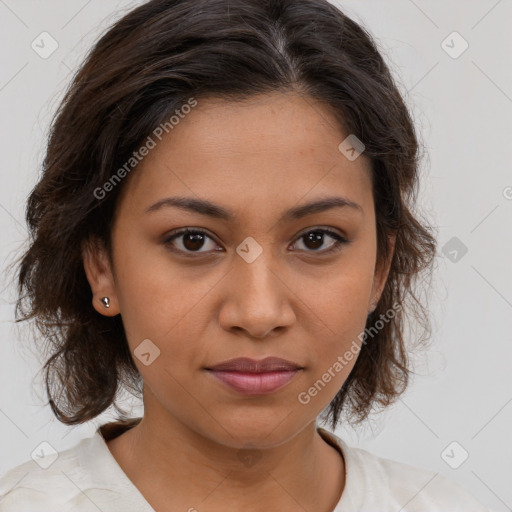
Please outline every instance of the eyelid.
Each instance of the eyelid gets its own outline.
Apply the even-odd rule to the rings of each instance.
[[[295,238],[299,238],[309,232],[318,230],[326,232],[326,233],[331,235],[332,234],[338,236],[342,238],[346,241],[348,242],[349,241],[345,236],[342,231],[337,228],[332,228],[328,226],[320,225],[316,225],[318,226],[313,226],[306,228],[298,233]]]

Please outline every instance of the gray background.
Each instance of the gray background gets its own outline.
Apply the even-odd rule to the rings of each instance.
[[[511,156],[512,82],[510,21],[512,17],[512,0],[451,1],[369,0],[339,3],[349,15],[364,25],[375,37],[397,77],[429,153],[423,164],[424,176],[420,207],[439,228],[439,250],[431,307],[434,328],[431,348],[415,357],[417,375],[408,391],[396,405],[371,420],[357,431],[340,428],[337,432],[350,442],[376,454],[439,472],[460,483],[488,506],[497,511],[512,510],[512,444],[509,432],[512,418],[511,326],[512,292],[510,262],[512,258],[511,230],[512,192]],[[1,48],[0,101],[2,133],[2,183],[0,194],[1,259],[4,271],[1,284],[0,425],[0,473],[30,458],[31,452],[44,440],[60,451],[93,434],[97,424],[112,416],[108,413],[89,424],[70,428],[59,423],[44,404],[38,361],[31,331],[14,323],[12,275],[4,270],[25,245],[24,201],[36,181],[50,119],[77,65],[98,36],[116,19],[139,2],[105,0],[71,1],[0,0],[0,26]],[[42,58],[31,46],[33,41],[48,52],[51,42],[42,32],[47,31],[59,46],[48,58]],[[470,457],[456,469],[450,467],[458,464],[466,451]],[[142,413],[135,403],[134,415]],[[465,40],[469,46],[462,54]]]

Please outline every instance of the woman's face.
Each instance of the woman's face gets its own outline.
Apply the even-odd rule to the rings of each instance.
[[[379,296],[386,276],[384,270],[376,272],[376,231],[369,162],[364,154],[351,161],[337,147],[350,134],[341,132],[329,110],[313,99],[295,94],[274,93],[238,103],[204,98],[159,141],[127,179],[113,228],[113,271],[92,271],[93,259],[84,259],[95,298],[95,306],[102,314],[121,314],[130,348],[145,384],[145,416],[179,422],[200,435],[227,446],[241,447],[249,443],[262,447],[277,446],[310,425],[335,396],[355,363],[357,353],[368,312]],[[273,356],[294,363],[298,369],[277,366],[253,368],[259,375],[242,366],[223,373],[210,370],[216,365],[243,356],[258,361]],[[199,211],[170,204],[172,197],[197,203],[207,201],[215,206]],[[327,198],[340,203],[336,207],[302,209]],[[97,299],[109,295],[112,307],[106,311]],[[203,232],[199,234],[171,236],[185,228]]]

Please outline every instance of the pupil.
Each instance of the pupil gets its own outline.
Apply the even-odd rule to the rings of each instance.
[[[323,243],[323,233],[319,231],[313,231],[304,236],[307,238],[305,243],[308,248],[316,249],[322,245]],[[311,245],[308,244],[313,244],[311,248]]]
[[[184,235],[183,243],[187,250],[191,250],[192,251],[197,250],[201,248],[204,242],[203,235],[199,233],[188,233]]]

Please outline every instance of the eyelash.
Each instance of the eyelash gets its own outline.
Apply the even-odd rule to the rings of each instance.
[[[349,243],[349,241],[338,233],[329,229],[321,227],[313,227],[302,233],[295,239],[298,240],[312,232],[319,232],[323,234],[326,234],[334,239],[335,243],[329,249],[322,251],[309,250],[308,253],[318,253],[323,255],[327,255],[336,252],[342,248],[342,246]],[[212,252],[189,252],[178,249],[172,247],[171,243],[177,238],[186,234],[197,234],[204,235],[213,240],[213,239],[206,231],[199,229],[194,229],[186,228],[170,234],[163,242],[164,245],[169,247],[173,252],[177,252],[186,257],[190,257],[194,258],[199,257],[202,255],[208,255]]]

